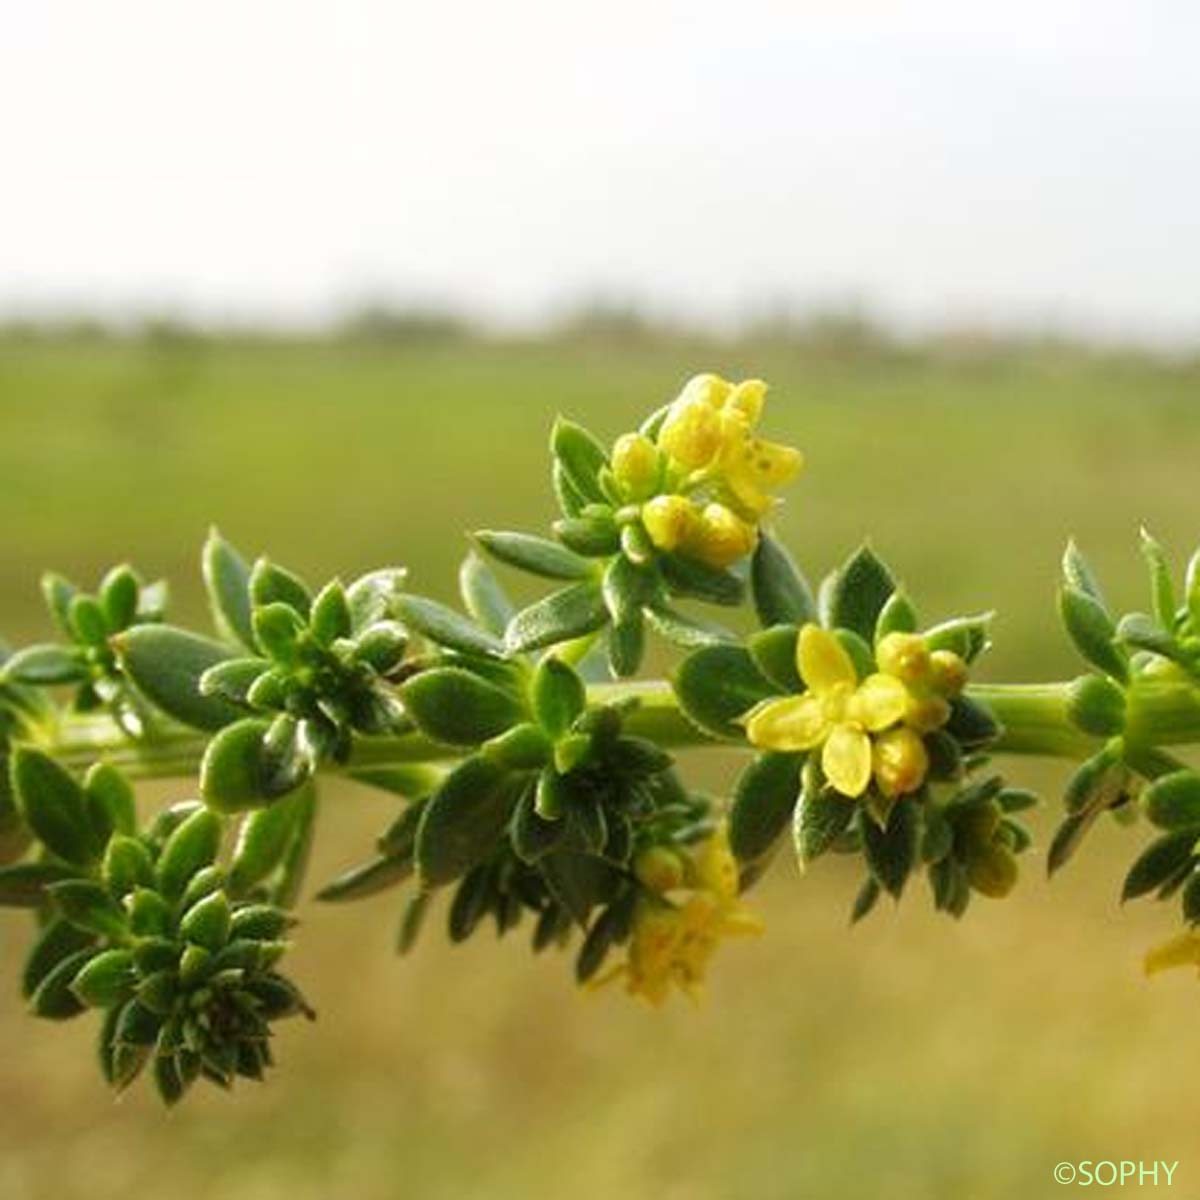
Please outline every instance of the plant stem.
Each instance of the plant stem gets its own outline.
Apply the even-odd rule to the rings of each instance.
[[[196,776],[208,738],[204,734],[174,726],[138,743],[127,739],[107,717],[65,717],[55,735],[45,739],[41,746],[65,765],[79,771],[102,757],[140,779]],[[973,685],[967,694],[990,707],[1005,730],[994,747],[995,753],[1084,759],[1097,751],[1103,741],[1079,731],[1068,718],[1069,683],[995,685]],[[628,714],[626,728],[630,733],[650,739],[667,748],[735,748],[735,744],[717,742],[700,731],[681,713],[669,683],[653,681],[591,685],[588,695],[593,702],[610,703],[636,698],[639,704]],[[1183,684],[1139,684],[1130,692],[1126,741],[1143,747],[1200,742],[1200,692]],[[458,755],[415,732],[395,737],[358,738],[348,765],[336,769],[346,774],[369,767],[453,760]]]

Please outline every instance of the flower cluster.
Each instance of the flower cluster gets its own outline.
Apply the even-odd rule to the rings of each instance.
[[[758,523],[773,507],[772,493],[791,482],[802,468],[800,451],[755,437],[765,400],[767,385],[758,379],[733,384],[711,373],[693,377],[666,411],[653,441],[646,433],[626,434],[615,443],[611,458],[614,477],[629,501],[640,504],[640,520],[652,544],[661,551],[676,552],[714,567],[725,568],[753,551],[758,535]]]
[[[593,981],[596,987],[622,979],[628,991],[657,1007],[664,1003],[674,986],[692,998],[697,998],[710,960],[724,938],[761,934],[763,923],[739,899],[739,868],[731,851],[725,826],[721,825],[698,844],[687,848],[651,847],[641,853],[635,863],[635,871],[643,889],[634,909],[626,959]]]
[[[822,770],[837,792],[851,799],[861,797],[873,779],[883,796],[892,798],[918,791],[929,772],[929,755],[921,738],[943,727],[950,718],[949,700],[963,690],[968,670],[961,657],[949,649],[930,652],[923,638],[915,634],[895,632],[883,636],[875,650],[878,669],[861,677],[849,652],[835,634],[810,623],[802,628],[797,639],[796,667],[805,689],[800,695],[761,702],[744,717],[748,739],[757,748],[794,753],[821,750]]]

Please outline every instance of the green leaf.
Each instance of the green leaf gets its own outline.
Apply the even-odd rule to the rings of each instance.
[[[92,647],[101,647],[106,643],[111,632],[99,603],[94,597],[79,593],[72,598],[69,613],[69,620],[72,632],[76,640]]]
[[[1191,829],[1200,837],[1200,775],[1194,771],[1185,769],[1158,778],[1143,792],[1142,803],[1146,816],[1152,823],[1165,830]]]
[[[34,686],[54,686],[82,681],[87,676],[86,666],[79,650],[74,647],[47,643],[33,645],[16,652],[4,663],[2,677],[4,681]]]
[[[904,798],[894,805],[886,829],[881,829],[872,819],[862,822],[864,855],[872,875],[887,892],[898,899],[917,860],[920,834],[920,815],[914,800]]]
[[[293,607],[283,602],[275,602],[255,607],[252,618],[256,641],[266,655],[286,668],[295,666],[299,662],[300,641],[306,630],[305,622]]]
[[[408,643],[407,629],[397,621],[382,620],[366,628],[356,640],[355,655],[359,661],[367,664],[381,676],[390,677],[401,668]]]
[[[257,650],[251,620],[250,570],[236,549],[213,527],[210,531],[202,552],[202,572],[215,625],[222,638],[239,643],[249,651]]]
[[[62,576],[52,572],[47,572],[42,575],[40,583],[42,594],[51,615],[60,632],[69,637],[74,637],[70,619],[70,604],[77,592],[76,586]]]
[[[496,657],[503,657],[505,647],[496,637],[475,625],[467,618],[444,605],[422,597],[407,595],[395,599],[396,608],[406,624],[437,644],[465,653]]]
[[[644,607],[644,616],[654,630],[675,645],[690,649],[736,641],[735,635],[725,628],[713,622],[685,615],[664,602],[657,601]]]
[[[540,815],[537,809],[537,786],[528,786],[522,793],[513,815],[510,834],[514,851],[525,862],[534,863],[562,843],[568,832],[567,822],[563,818],[549,820]]]
[[[190,906],[181,918],[179,928],[180,936],[189,943],[200,946],[215,953],[228,942],[231,927],[232,913],[228,897],[223,890],[217,890]]]
[[[99,585],[98,599],[108,629],[115,632],[126,628],[136,620],[141,587],[139,577],[127,563],[111,568]]]
[[[1116,629],[1107,613],[1097,600],[1089,594],[1071,587],[1063,587],[1059,594],[1059,610],[1064,626],[1080,654],[1094,667],[1120,681],[1128,681],[1128,664],[1125,654],[1115,643]]]
[[[586,502],[603,502],[606,498],[599,482],[599,471],[607,465],[607,455],[602,445],[583,427],[559,416],[553,427],[551,437],[551,450],[563,478],[572,493]]]
[[[865,543],[838,571],[829,598],[831,624],[835,627],[851,630],[868,642],[872,640],[880,614],[896,586],[889,570]]]
[[[1188,657],[1182,650],[1173,634],[1164,629],[1154,618],[1142,613],[1131,613],[1122,618],[1115,632],[1118,641],[1129,647],[1150,652],[1181,663],[1186,666],[1190,663]]]
[[[195,875],[215,862],[220,847],[223,831],[223,822],[217,814],[205,808],[200,808],[187,817],[169,836],[160,854],[156,869],[158,889],[164,897],[173,900],[182,896]]]
[[[637,566],[622,554],[614,558],[605,569],[602,580],[602,592],[606,606],[613,622],[618,624],[640,617],[643,606],[653,598],[656,587],[655,577],[649,572]]]
[[[1196,841],[1196,833],[1194,828],[1168,833],[1151,842],[1135,861],[1126,876],[1123,885],[1121,897],[1123,902],[1143,895],[1155,889],[1195,859],[1194,849]]]
[[[551,894],[581,927],[586,927],[593,907],[611,899],[616,879],[615,873],[601,859],[567,850],[558,850],[543,856],[537,866]]]
[[[182,629],[164,625],[144,625],[133,627],[113,640],[125,670],[141,692],[166,714],[186,725],[206,731],[216,730],[238,719],[242,714],[238,708],[220,696],[202,694],[199,684],[201,676],[214,665],[233,657],[226,646]]]
[[[795,809],[794,826],[794,839],[798,860],[802,868],[831,849],[848,827],[855,813],[855,804],[831,788],[818,786],[807,781]],[[888,857],[886,866],[879,867],[884,871],[899,871],[893,859],[902,848],[898,834],[895,845],[885,837],[876,844],[885,848],[882,852]],[[881,881],[896,896],[904,883],[901,878],[896,890],[881,877]],[[876,827],[874,821],[865,821],[864,826]],[[893,811],[893,824],[898,824],[899,820]]]
[[[801,759],[798,755],[768,753],[755,758],[739,775],[730,810],[728,830],[731,850],[742,863],[753,863],[769,855],[788,826],[799,795]]]
[[[910,633],[917,631],[918,620],[916,611],[911,601],[901,590],[897,589],[890,596],[881,610],[875,626],[873,640],[876,645],[891,632]]]
[[[975,616],[952,619],[927,629],[923,636],[930,651],[947,650],[957,654],[970,665],[990,644],[989,633],[994,614],[989,612]]]
[[[1067,586],[1088,595],[1094,600],[1107,612],[1107,606],[1098,579],[1073,539],[1068,542],[1062,561],[1063,576]]]
[[[448,915],[448,935],[452,942],[459,943],[469,938],[490,906],[494,898],[492,871],[484,868],[477,868],[467,874],[461,881],[455,892]]]
[[[1193,633],[1200,633],[1200,550],[1197,550],[1190,559],[1187,568],[1185,582],[1186,602],[1190,618]]]
[[[201,764],[200,787],[205,803],[219,812],[230,813],[263,806],[271,801],[267,788],[267,774],[272,767],[264,749],[264,740],[270,727],[268,722],[259,718],[246,718],[228,726],[218,732],[206,747]]]
[[[114,896],[126,896],[138,888],[152,885],[154,881],[154,864],[150,854],[141,840],[122,834],[116,834],[109,842],[102,866],[102,878],[106,887]]]
[[[389,856],[381,855],[367,862],[348,869],[318,891],[316,899],[325,902],[339,902],[357,900],[371,896],[398,885],[412,876],[413,862],[411,855]]]
[[[96,955],[74,977],[71,987],[77,997],[87,1006],[106,1008],[122,1003],[131,997],[138,978],[131,951],[121,949],[112,949]]]
[[[40,908],[47,900],[47,886],[75,877],[72,868],[49,862],[23,862],[0,867],[0,906],[15,907]]]
[[[32,1014],[43,1019],[60,1020],[69,1019],[85,1011],[85,1007],[72,990],[71,986],[76,976],[94,954],[93,949],[83,949],[62,959],[42,980],[30,999],[30,1010]]]
[[[1177,604],[1170,569],[1161,545],[1143,528],[1140,532],[1141,548],[1149,573],[1153,613],[1164,630],[1173,632],[1175,627]]]
[[[264,557],[260,557],[255,563],[250,573],[249,590],[252,609],[276,603],[288,604],[305,620],[309,616],[312,600],[308,587],[300,578]]]
[[[552,738],[556,739],[565,733],[586,708],[587,700],[586,688],[581,678],[568,664],[553,656],[548,656],[540,662],[533,675],[530,687],[530,693],[533,712],[542,729]]]
[[[443,885],[461,876],[497,849],[517,799],[511,775],[483,757],[474,756],[465,760],[449,774],[425,806],[416,839],[416,860],[422,885],[428,887]]]
[[[755,609],[760,623],[764,628],[780,625],[802,625],[816,620],[816,606],[809,584],[785,548],[769,534],[761,532],[751,563],[751,588]]]
[[[64,918],[80,929],[114,940],[121,940],[129,934],[125,911],[104,887],[90,880],[72,879],[49,885],[47,890],[52,900]]]
[[[1082,843],[1083,839],[1099,814],[1100,809],[1093,807],[1069,814],[1059,826],[1052,838],[1047,854],[1047,875],[1052,876],[1068,862]]]
[[[476,746],[519,723],[524,717],[523,706],[514,695],[457,666],[422,671],[402,685],[401,694],[406,709],[422,732],[437,742],[455,746]]]
[[[93,946],[95,940],[94,935],[79,929],[59,916],[53,916],[45,925],[25,960],[22,968],[21,995],[28,1000],[48,975],[65,959]]]
[[[352,632],[356,635],[377,622],[395,619],[399,614],[396,602],[403,592],[408,572],[404,568],[392,567],[373,571],[355,580],[346,591],[346,597],[350,612]]]
[[[745,592],[745,585],[741,578],[730,571],[708,566],[691,559],[674,554],[661,554],[658,560],[663,579],[672,595],[700,600],[724,606],[736,606],[742,603]]]
[[[777,689],[760,672],[748,651],[741,646],[721,645],[701,649],[688,656],[676,671],[673,686],[684,714],[704,731],[715,737],[733,740],[741,740],[745,733],[737,721],[759,702],[777,693]]]
[[[491,556],[519,569],[548,578],[568,580],[578,580],[590,577],[593,569],[588,561],[556,542],[537,536],[516,532],[481,530],[474,534],[475,539]]]
[[[750,636],[746,646],[760,672],[783,693],[798,693],[805,690],[805,686],[799,674],[797,659],[798,628],[793,625],[778,625]]]
[[[615,678],[626,678],[636,673],[643,659],[645,644],[645,621],[641,611],[637,610],[619,622],[614,622],[609,629],[607,641],[609,667]]]
[[[319,644],[328,647],[341,638],[349,637],[353,631],[351,613],[345,588],[339,579],[333,579],[319,592],[313,603],[309,624],[313,636]]]
[[[199,692],[204,696],[219,696],[237,705],[248,704],[251,690],[259,678],[271,668],[270,660],[259,657],[242,657],[225,660],[203,672],[198,681]]]
[[[959,696],[950,701],[950,716],[945,728],[965,749],[972,749],[985,746],[997,739],[1004,730],[984,702],[965,696]]]
[[[229,867],[228,886],[233,895],[244,895],[278,869],[296,832],[306,806],[305,792],[298,790],[266,807],[247,814],[240,823]]]
[[[464,558],[459,570],[459,587],[463,602],[469,614],[483,628],[495,637],[503,638],[504,632],[515,611],[514,606],[493,571],[477,552],[472,550]]]
[[[881,889],[873,876],[868,876],[861,886],[852,906],[850,920],[852,925],[857,923],[866,917],[873,909],[882,893]]]
[[[593,558],[611,555],[620,550],[624,531],[617,523],[613,512],[606,506],[589,506],[597,511],[581,515],[568,516],[554,522],[553,529],[555,533],[567,547],[581,555]]]
[[[65,769],[44,753],[27,747],[18,747],[12,755],[10,769],[16,804],[26,825],[52,853],[70,863],[88,865],[96,861],[103,850],[90,819],[84,790]]]
[[[136,832],[137,824],[136,804],[134,789],[123,773],[113,764],[101,761],[92,765],[84,777],[83,788],[87,801],[103,812],[109,829],[122,834],[131,835]]]
[[[526,652],[565,642],[598,630],[608,621],[608,615],[599,584],[592,582],[585,582],[557,591],[517,613],[510,622],[506,631],[505,642],[509,651],[515,653]]]

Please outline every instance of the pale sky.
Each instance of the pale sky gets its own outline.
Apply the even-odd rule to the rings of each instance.
[[[1048,322],[1180,343],[1200,336],[1200,6],[1192,0],[1008,0],[1004,3],[726,0],[497,3],[263,0],[0,0],[0,311],[168,309],[213,319],[319,320],[366,296],[447,303],[503,324],[529,323],[589,294],[636,299],[654,311],[721,323],[762,308],[862,301],[905,325]]]

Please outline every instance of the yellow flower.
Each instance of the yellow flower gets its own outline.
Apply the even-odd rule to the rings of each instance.
[[[1144,970],[1147,975],[1153,975],[1165,970],[1185,966],[1200,966],[1200,933],[1186,931],[1153,948],[1144,958]]]
[[[748,739],[759,748],[795,753],[822,748],[821,763],[826,778],[839,793],[854,799],[864,794],[871,780],[874,766],[871,735],[881,733],[902,721],[909,703],[909,693],[899,679],[881,672],[869,675],[860,682],[852,660],[834,634],[809,623],[801,630],[797,645],[797,667],[807,690],[800,695],[766,701],[752,709],[745,719]]]
[[[643,500],[653,495],[657,487],[661,471],[660,454],[652,441],[641,433],[629,433],[617,438],[610,459],[614,477],[630,500]]]
[[[690,542],[701,515],[692,503],[683,496],[673,495],[660,495],[642,505],[641,520],[653,545],[660,550],[671,552]]]
[[[757,542],[757,528],[745,521],[723,504],[710,501],[697,515],[684,537],[681,548],[686,555],[710,566],[724,569],[752,552]]]
[[[594,987],[622,978],[629,993],[642,997],[657,1008],[668,998],[673,987],[696,999],[711,958],[723,938],[759,934],[763,923],[738,900],[738,866],[729,846],[723,825],[689,853],[683,884],[690,890],[676,900],[660,892],[654,884],[670,880],[673,893],[679,883],[673,872],[662,873],[646,871],[642,882],[651,890],[637,902],[626,960],[595,981]],[[660,848],[654,848],[638,858],[641,862]]]
[[[657,437],[659,448],[678,464],[689,471],[704,471],[728,493],[728,499],[748,517],[757,519],[768,511],[772,502],[771,493],[792,481],[801,469],[803,458],[797,449],[757,438],[753,434],[760,418],[767,388],[761,380],[748,380],[734,385],[714,375],[699,375],[690,380],[670,408]]]

